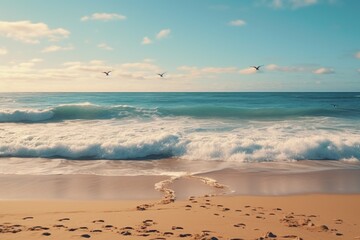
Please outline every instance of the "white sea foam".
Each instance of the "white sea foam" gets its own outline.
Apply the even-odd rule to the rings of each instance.
[[[149,121],[137,121],[133,120],[113,121],[109,120],[97,121],[69,121],[57,123],[30,124],[21,124],[9,123],[1,125],[0,138],[0,157],[33,157],[81,159],[152,159],[174,157],[191,160],[220,160],[230,162],[255,162],[301,160],[327,160],[360,159],[360,139],[359,131],[321,129],[307,126],[311,122],[283,122],[275,124],[271,123],[249,123],[236,126],[230,131],[214,130],[213,126],[221,126],[222,124],[218,122],[199,121],[185,118],[178,119],[160,119]],[[198,128],[205,128],[209,130],[198,132]]]

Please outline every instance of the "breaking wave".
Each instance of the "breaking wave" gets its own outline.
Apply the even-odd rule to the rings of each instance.
[[[72,104],[60,105],[46,109],[14,109],[0,110],[0,122],[34,122],[59,121],[81,119],[86,120],[107,119],[138,118],[167,117],[175,117],[208,118],[224,118],[247,119],[275,119],[287,119],[299,117],[316,117],[321,116],[345,118],[346,117],[360,117],[360,111],[356,109],[352,109],[338,108],[334,109],[330,108],[281,108],[243,108],[220,106],[206,106],[168,107],[162,107],[156,108],[146,107],[138,107],[126,105],[104,106],[87,103],[81,103],[77,104]]]
[[[10,124],[1,127],[0,136],[0,157],[32,157],[78,159],[112,159],[116,160],[137,159],[160,159],[173,157],[190,160],[221,160],[231,162],[254,162],[304,160],[360,160],[360,139],[358,130],[353,131],[323,128],[323,122],[285,121],[277,124],[254,123],[250,123],[246,126],[242,125],[234,126],[232,130],[211,127],[207,121],[174,118],[165,120],[161,119],[146,122],[142,121],[117,121],[107,120],[85,122],[81,121],[75,121],[70,124],[50,123],[32,125],[26,124]],[[213,125],[219,127],[220,122],[214,122]]]

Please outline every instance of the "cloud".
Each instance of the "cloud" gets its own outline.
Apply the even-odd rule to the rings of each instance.
[[[15,63],[17,62],[12,62],[11,64],[11,68],[16,71],[20,71],[27,70],[34,67],[37,64],[44,61],[42,60],[44,59],[35,58],[30,60],[29,60],[25,62]]]
[[[186,73],[180,76],[189,78],[191,79],[198,78],[211,78],[215,76],[213,75],[219,74],[234,73],[238,70],[234,67],[205,67],[201,68],[193,66],[181,66],[177,68],[180,72],[181,71]]]
[[[270,71],[274,71],[287,72],[304,72],[308,71],[308,69],[304,67],[300,66],[281,66],[274,64],[270,64],[265,67],[265,68]]]
[[[27,43],[34,44],[39,43],[41,38],[46,38],[51,41],[56,41],[69,36],[70,32],[62,28],[51,29],[44,23],[33,23],[29,21],[22,21],[12,22],[0,21],[0,35],[19,41]]]
[[[0,55],[6,55],[8,51],[7,50],[6,48],[0,48]]]
[[[247,23],[243,20],[239,19],[231,21],[228,23],[228,24],[232,26],[237,26],[239,27],[247,25],[245,24]]]
[[[312,72],[315,74],[332,74],[336,72],[332,69],[330,68],[326,68],[323,67],[316,69]]]
[[[113,48],[109,46],[105,43],[102,43],[97,45],[99,48],[109,51],[112,51],[113,49]]]
[[[165,38],[169,36],[171,31],[170,29],[162,29],[156,36],[157,39],[161,39]]]
[[[255,74],[257,70],[255,68],[251,67],[248,68],[240,70],[239,71],[240,74],[244,74],[247,75],[251,74]]]
[[[53,46],[49,46],[43,49],[42,52],[45,53],[53,52],[64,51],[72,50],[75,49],[71,46],[67,47],[63,47],[55,45],[51,45]]]
[[[104,61],[98,60],[93,60],[89,62],[67,62],[63,64],[65,69],[63,70],[79,74],[82,72],[86,72],[95,73],[95,75],[91,75],[93,78],[96,77],[102,76],[102,72],[106,70],[112,70],[112,78],[123,78],[127,80],[142,79],[154,79],[158,77],[156,74],[164,70],[151,61],[144,59],[143,61],[118,64],[112,66],[108,66]],[[88,77],[90,75],[85,75]]]
[[[356,54],[355,52],[355,58],[360,59],[360,52],[359,50]]]
[[[320,67],[316,68],[309,66],[281,66],[274,64],[270,64],[265,67],[268,71],[288,72],[289,73],[304,73],[323,74],[331,74],[335,73],[334,69],[330,68]]]
[[[147,45],[152,43],[152,40],[148,37],[147,36],[143,38],[142,43],[143,45]]]
[[[93,13],[92,15],[88,16],[83,16],[81,19],[81,21],[96,20],[102,21],[119,20],[125,20],[127,17],[123,15],[112,13]]]
[[[319,0],[262,0],[262,2],[267,4],[276,9],[288,8],[295,9],[306,7],[320,3],[319,2]],[[331,2],[333,2],[329,0],[329,4]]]

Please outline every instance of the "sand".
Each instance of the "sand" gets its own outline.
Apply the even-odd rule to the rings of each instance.
[[[214,236],[218,239],[278,239],[355,239],[360,238],[360,209],[359,205],[360,195],[308,195],[304,196],[281,196],[273,197],[247,196],[199,197],[167,204],[156,204],[142,211],[136,208],[145,202],[127,201],[3,201],[0,205],[0,239],[81,239],[86,238],[99,239],[210,239]]]
[[[318,172],[274,175],[267,173],[257,173],[255,178],[251,173],[242,174],[229,170],[209,173],[201,176],[189,176],[177,179],[176,178],[143,176],[131,177],[117,177],[65,175],[35,176],[1,176],[0,227],[0,240],[20,239],[124,239],[267,239],[360,239],[360,194],[353,194],[354,188],[348,185],[357,185],[358,171],[335,170]],[[321,192],[301,192],[312,179],[316,186],[317,178],[329,186]],[[260,189],[256,196],[239,191],[251,181]],[[281,189],[288,188],[291,182],[298,191],[293,195],[277,195]],[[334,184],[337,179],[341,179],[341,192],[338,185]],[[276,188],[267,194],[262,191],[271,187]],[[274,184],[284,182],[279,186]],[[212,179],[222,180],[217,182]]]

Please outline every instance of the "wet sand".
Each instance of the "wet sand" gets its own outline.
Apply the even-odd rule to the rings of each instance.
[[[205,240],[233,239],[360,239],[360,211],[359,170],[347,169],[291,173],[286,172],[254,171],[247,172],[231,169],[226,169],[199,175],[188,175],[181,177],[154,176],[112,177],[89,175],[48,175],[40,176],[18,175],[0,175],[0,239],[87,239],[201,239]]]
[[[325,194],[353,194],[360,193],[360,169],[333,169],[318,171],[294,172],[275,170],[243,171],[243,169],[225,169],[196,175],[185,175],[181,177],[159,176],[113,176],[83,175],[79,174],[73,175],[8,175],[0,174],[0,200],[12,199],[35,200],[48,199],[57,200],[61,199],[68,200],[135,200],[160,199],[163,194],[154,187],[159,182],[167,180],[175,192],[177,200],[186,199],[190,196],[217,195],[263,195],[267,196],[278,195]],[[208,177],[227,187],[220,190],[204,182]]]

